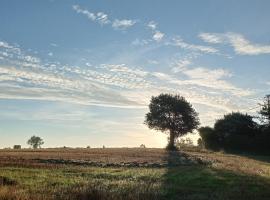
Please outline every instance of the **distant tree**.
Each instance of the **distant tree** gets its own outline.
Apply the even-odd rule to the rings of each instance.
[[[219,150],[220,147],[219,142],[218,136],[213,128],[206,126],[207,127],[202,127],[198,129],[199,133],[199,134],[201,137],[198,141],[198,145],[207,149],[214,150]],[[200,139],[200,143],[199,145],[199,141]]]
[[[175,144],[175,140],[180,136],[182,136],[192,131],[197,128],[199,124],[199,120],[198,115],[190,103],[186,101],[184,97],[177,95],[165,94],[161,94],[156,97],[152,97],[149,107],[150,112],[146,114],[145,120],[145,124],[151,129],[158,130],[169,134],[169,141],[167,147],[168,150],[176,150]]]
[[[32,148],[37,149],[37,148],[41,148],[41,145],[45,144],[44,143],[43,139],[37,136],[32,136],[27,142],[28,145],[32,146]]]
[[[231,113],[223,116],[225,117],[222,119],[217,120],[214,126],[215,132],[217,134],[219,141],[220,145],[224,147],[226,149],[239,149],[243,150],[246,149],[250,149],[253,144],[253,140],[257,132],[258,126],[256,122],[254,122],[252,116],[248,115],[249,114],[244,114],[237,112],[233,113]]]
[[[176,142],[176,146],[181,148],[184,147],[193,147],[194,145],[192,139],[188,137],[189,138],[182,138]]]
[[[146,148],[146,147],[143,143],[142,145],[141,143],[140,148]]]
[[[262,123],[268,127],[270,127],[270,95],[266,95],[264,99],[264,100],[263,104],[259,104],[262,106],[260,111],[259,112],[260,116],[261,114],[261,119]]]

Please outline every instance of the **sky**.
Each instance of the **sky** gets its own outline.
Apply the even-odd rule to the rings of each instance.
[[[68,0],[27,1],[1,0],[0,6],[0,148],[12,146],[17,143],[27,148],[26,142],[33,134],[43,138],[45,142],[44,147],[58,147],[62,146],[79,147],[102,147],[137,147],[141,144],[151,147],[164,147],[167,141],[166,134],[151,130],[143,123],[151,97],[163,93],[179,94],[187,99],[199,114],[201,126],[213,126],[215,119],[221,118],[224,114],[237,111],[255,115],[264,96],[270,92],[270,0],[237,0],[207,0],[203,1],[187,0],[172,0],[168,1],[156,0],[139,0],[135,1],[121,0],[76,1]],[[195,133],[188,136],[196,140],[199,136]]]

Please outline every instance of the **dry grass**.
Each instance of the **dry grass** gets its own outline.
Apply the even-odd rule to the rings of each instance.
[[[263,199],[267,200],[270,199],[270,170],[269,157],[255,156],[243,156],[194,150],[189,150],[179,153],[169,153],[161,149],[132,149],[121,148],[117,149],[53,149],[31,150],[0,150],[0,200],[35,200],[94,199],[118,200],[125,199],[136,200],[140,199],[144,200],[149,199],[167,199],[206,200],[210,199],[220,200]],[[93,163],[99,163],[102,167],[93,166]],[[126,163],[137,163],[134,165],[121,165]]]

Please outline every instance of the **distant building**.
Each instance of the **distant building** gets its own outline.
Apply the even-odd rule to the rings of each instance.
[[[21,149],[21,145],[15,145],[14,144],[13,149]]]

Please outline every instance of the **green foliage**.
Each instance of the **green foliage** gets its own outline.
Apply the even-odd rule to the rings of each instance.
[[[169,132],[170,134],[167,149],[171,150],[175,150],[175,141],[177,137],[182,136],[192,131],[197,128],[199,124],[199,120],[198,115],[190,103],[186,101],[184,97],[177,95],[165,94],[161,94],[156,97],[152,97],[149,107],[150,112],[146,114],[145,120],[145,124],[147,124],[150,129],[158,130],[164,132]]]
[[[193,147],[194,147],[194,145],[192,139],[188,137],[189,138],[182,138],[176,142],[176,146],[180,148]]]
[[[214,150],[237,151],[246,152],[269,153],[270,147],[269,145],[270,141],[270,129],[266,126],[262,125],[261,127],[254,121],[250,115],[239,113],[231,113],[224,116],[224,118],[217,120],[213,128],[207,127],[203,127],[199,129],[199,133],[202,139],[202,146],[207,149]]]
[[[231,113],[226,115],[225,114],[223,119],[221,119],[217,120],[214,126],[214,131],[216,132],[219,142],[220,146],[224,148],[225,150],[227,149],[238,150],[251,150],[253,145],[255,135],[256,135],[258,129],[258,125],[255,121],[254,123],[252,116],[248,115],[237,112],[235,113]]]
[[[37,148],[41,148],[41,145],[45,144],[44,143],[43,139],[37,136],[32,136],[27,142],[28,145],[32,146],[32,148],[37,149]]]
[[[220,148],[220,146],[218,136],[216,133],[213,128],[209,127],[202,127],[198,129],[199,133],[200,137],[201,135],[201,146],[202,146],[207,149],[214,150],[219,150]],[[199,146],[199,143],[198,144]]]

